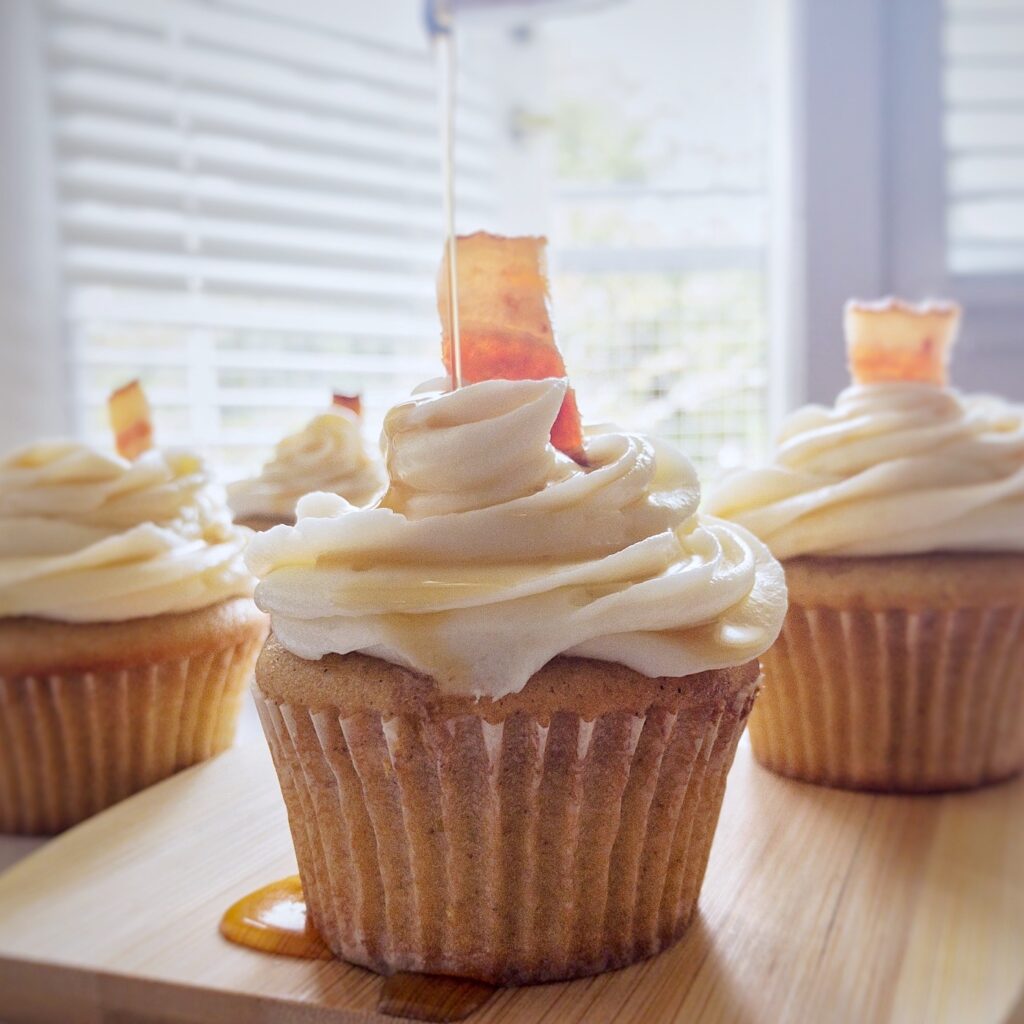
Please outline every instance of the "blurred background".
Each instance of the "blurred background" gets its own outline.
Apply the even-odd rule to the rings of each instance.
[[[963,389],[991,389],[1024,400],[1024,0],[599,0],[490,6],[476,0],[459,20],[458,228],[549,235],[557,333],[588,420],[610,420],[675,439],[708,476],[764,453],[780,415],[807,399],[830,401],[845,381],[840,307],[848,296],[955,297],[967,308],[954,377]],[[159,442],[203,446],[229,478],[254,470],[281,436],[327,404],[331,389],[364,392],[371,435],[387,407],[439,369],[434,277],[442,246],[438,79],[419,0],[4,0],[0,5],[0,447],[65,432],[108,443],[104,404],[109,389],[139,375],[154,402]]]

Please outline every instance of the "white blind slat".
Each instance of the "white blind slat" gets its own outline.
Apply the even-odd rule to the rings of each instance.
[[[1004,103],[1018,108],[1024,101],[1024,67],[959,67],[952,61],[946,68],[946,96],[950,104],[955,107],[977,104],[984,106],[991,106]]]
[[[411,239],[392,240],[375,233],[339,232],[326,229],[273,225],[199,215],[188,215],[176,210],[139,209],[91,202],[70,201],[63,209],[61,219],[69,237],[109,242],[117,247],[164,248],[182,250],[201,247],[205,251],[243,249],[251,253],[259,251],[277,253],[280,258],[295,254],[307,261],[353,259],[363,266],[371,262],[413,269],[422,276],[432,274],[437,260],[437,246],[431,241]]]
[[[295,217],[322,223],[332,221],[373,225],[380,228],[419,229],[439,237],[442,224],[441,215],[435,204],[412,197],[387,200],[351,196],[343,193],[276,187],[206,175],[185,175],[178,171],[158,169],[117,161],[82,157],[62,161],[59,174],[62,185],[77,196],[100,197],[129,202],[177,205],[186,202],[210,211],[243,211],[255,221],[273,222],[279,218],[293,224]]]
[[[947,166],[949,183],[952,193],[957,196],[965,196],[973,193],[1010,194],[1024,189],[1024,155],[1017,157],[984,156],[969,154],[965,156],[951,156]]]
[[[265,370],[277,372],[293,372],[339,374],[374,372],[390,372],[392,368],[377,355],[353,353],[338,355],[281,351],[256,352],[248,351],[238,352],[222,349],[217,354],[218,365],[225,368]],[[90,350],[83,354],[83,361],[90,365],[116,367],[127,361],[144,366],[187,368],[188,360],[179,349],[119,349],[109,352]],[[436,371],[436,363],[431,357],[411,358],[411,365],[426,374]],[[104,400],[107,392],[97,395],[97,400]]]
[[[255,293],[271,290],[294,293],[317,292],[340,296],[353,296],[364,301],[374,297],[429,306],[435,295],[432,283],[423,275],[322,268],[265,261],[246,261],[116,249],[111,247],[66,245],[64,255],[65,268],[73,277],[80,275],[88,279],[102,278],[144,282],[154,278],[180,281],[186,286],[199,286],[208,291],[231,285],[246,287]]]
[[[127,291],[93,283],[73,288],[66,312],[68,319],[76,324],[123,322],[133,331],[163,325],[178,329],[205,327],[220,331],[234,331],[244,338],[247,350],[258,348],[263,332],[274,332],[270,343],[281,346],[281,336],[297,338],[307,335],[334,338],[371,338],[392,344],[399,350],[411,349],[410,342],[437,335],[437,325],[424,323],[424,318],[390,306],[367,310],[354,305],[335,302],[285,302],[278,296],[243,297],[222,295],[167,293],[140,287]]]
[[[951,107],[947,117],[947,128],[946,135],[949,148],[955,151],[976,152],[980,151],[999,152],[1024,150],[1024,102],[1019,111],[993,113],[985,111],[961,111]]]

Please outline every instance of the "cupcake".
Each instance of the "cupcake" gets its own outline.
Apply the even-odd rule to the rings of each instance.
[[[330,408],[312,419],[299,431],[283,439],[257,476],[232,483],[228,488],[228,501],[237,523],[259,531],[281,524],[295,524],[295,503],[304,494],[315,491],[326,491],[341,495],[354,505],[367,505],[383,488],[383,472],[379,457],[369,450],[361,435],[362,411],[360,397],[335,394]]]
[[[52,835],[136,791],[230,746],[244,689],[266,632],[266,621],[251,600],[253,582],[240,557],[249,532],[232,526],[223,498],[197,457],[185,452],[144,451],[132,460],[72,442],[37,443],[0,460],[0,832]]]
[[[526,307],[521,291],[543,277],[506,273],[492,328],[462,333],[464,387],[436,381],[390,411],[384,425],[388,488],[376,504],[360,510],[334,494],[311,494],[299,500],[296,526],[276,528],[253,539],[246,561],[260,579],[256,602],[271,615],[272,631],[258,664],[254,692],[282,787],[309,912],[335,955],[381,972],[410,971],[469,977],[500,985],[537,982],[597,973],[654,954],[678,938],[693,915],[736,744],[759,686],[758,656],[776,637],[786,608],[783,572],[764,546],[743,528],[698,515],[699,485],[692,464],[669,447],[625,432],[580,433],[565,379],[482,379],[495,368],[524,377],[560,358],[550,341],[516,332],[497,318]],[[470,240],[459,247],[460,288],[477,255]],[[505,240],[484,236],[500,275]],[[542,239],[529,239],[533,262],[539,269]]]
[[[848,303],[846,329],[854,385],[840,394],[833,408],[809,407],[795,413],[784,423],[772,465],[731,475],[711,496],[709,511],[744,525],[764,540],[785,566],[791,603],[780,640],[763,658],[767,685],[749,724],[754,753],[766,767],[801,780],[851,788],[909,792],[969,788],[1013,776],[1024,765],[1024,409],[990,396],[966,396],[947,386],[946,368],[959,321],[959,308],[946,302],[914,306],[892,299],[872,304]]]

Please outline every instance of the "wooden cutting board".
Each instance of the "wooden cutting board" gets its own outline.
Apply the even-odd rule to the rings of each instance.
[[[1024,780],[963,796],[894,798],[829,791],[776,778],[755,765],[743,746],[732,774],[696,921],[682,942],[652,961],[593,979],[499,992],[470,1018],[476,1024],[722,1022],[1005,1022],[1024,990]],[[103,1024],[280,1022],[284,1024],[388,1020],[376,1012],[383,981],[372,973],[337,962],[308,962],[251,952],[228,944],[217,932],[221,912],[240,895],[296,869],[276,779],[262,744],[250,744],[144,792],[64,835],[0,876],[0,1020]]]

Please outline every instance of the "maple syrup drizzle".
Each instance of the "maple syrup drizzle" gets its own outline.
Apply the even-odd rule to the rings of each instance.
[[[221,920],[220,931],[225,938],[238,945],[262,952],[307,959],[333,960],[333,954],[318,933],[309,916],[300,878],[296,874],[267,885],[242,898],[229,908]],[[446,1024],[464,1019],[487,1002],[497,990],[494,986],[468,979],[403,972],[382,979],[378,1012],[396,1017]]]
[[[221,920],[220,933],[232,943],[265,952],[308,959],[331,959],[333,955],[316,930],[308,914],[300,877],[294,875],[269,884],[245,896],[229,908]]]

